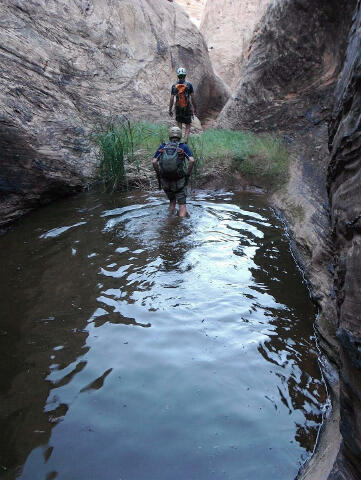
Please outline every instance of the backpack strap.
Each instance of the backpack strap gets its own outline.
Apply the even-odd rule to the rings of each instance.
[[[177,151],[178,153],[182,153],[188,160],[189,158],[189,156],[188,156],[183,148],[178,145],[180,145],[180,141],[177,145]]]
[[[189,161],[189,156],[182,147],[179,147],[180,144],[178,144],[178,149],[179,153],[183,153],[183,154]]]

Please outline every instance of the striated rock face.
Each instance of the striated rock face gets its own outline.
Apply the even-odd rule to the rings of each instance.
[[[275,130],[300,130],[309,128],[319,123],[326,117],[325,113],[330,103],[329,96],[342,66],[344,47],[355,2],[346,0],[336,1],[322,0],[315,2],[308,0],[278,0],[271,5],[264,16],[260,27],[251,40],[248,55],[242,76],[236,90],[219,116],[217,123],[218,127],[237,129],[249,129],[254,131]]]
[[[168,120],[169,93],[176,66],[183,65],[190,71],[189,79],[195,86],[200,119],[206,116],[208,110],[220,109],[228,97],[228,90],[221,80],[214,74],[203,38],[180,6],[163,0],[36,0],[2,0],[0,8],[0,163],[0,227],[39,204],[84,187],[94,170],[95,159],[91,154],[86,139],[89,128],[102,115],[126,114],[136,119]]]
[[[224,0],[221,2],[218,0],[207,0],[201,23],[200,29],[207,43],[211,59],[216,72],[233,90],[237,85],[240,79],[244,61],[248,54],[249,43],[259,22],[271,0]]]
[[[338,324],[337,337],[341,345],[340,394],[341,428],[343,446],[334,468],[334,473],[330,478],[360,479],[361,473],[361,34],[361,3],[359,0],[354,23],[351,31],[345,64],[336,89],[336,101],[330,126],[330,139],[331,159],[328,178],[335,256],[334,262],[335,270],[335,289],[337,302]]]

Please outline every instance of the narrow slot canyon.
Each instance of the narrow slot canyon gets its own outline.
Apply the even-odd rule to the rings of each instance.
[[[26,0],[3,0],[0,7],[0,218],[2,317],[0,328],[1,397],[0,402],[0,478],[143,480],[192,479],[361,480],[361,317],[359,311],[361,284],[360,228],[361,112],[361,0],[126,0]],[[191,140],[198,137],[196,160],[187,220],[166,214],[167,198],[156,190],[154,172],[144,167],[135,154],[129,169],[140,178],[137,189],[104,193],[99,186],[100,152],[94,145],[95,131],[119,117],[138,126],[130,131],[131,142],[136,141],[139,125],[160,139],[176,121],[168,115],[171,88],[179,66],[187,69],[187,80],[193,84],[198,113],[192,120]],[[221,158],[202,178],[195,175],[208,161],[203,144],[209,132],[232,134],[244,131],[245,142],[276,138],[290,161],[282,187],[269,190],[254,173],[248,181],[234,166],[246,160],[232,143],[233,160]],[[251,150],[250,160],[259,160]]]

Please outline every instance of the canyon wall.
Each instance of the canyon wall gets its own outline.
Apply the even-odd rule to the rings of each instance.
[[[331,160],[328,171],[328,187],[330,199],[332,228],[334,248],[334,286],[337,308],[337,337],[341,347],[340,354],[340,406],[341,418],[340,427],[343,440],[343,444],[330,479],[361,479],[361,33],[361,4],[359,0],[355,15],[345,62],[336,90],[336,99],[330,126],[330,142]]]
[[[289,148],[292,163],[289,184],[273,197],[274,202],[284,213],[290,227],[293,250],[309,281],[311,295],[321,309],[315,325],[322,354],[320,358],[333,402],[333,410],[328,415],[315,456],[300,472],[299,478],[306,480],[332,479],[355,480],[360,478],[361,466],[361,382],[360,377],[361,321],[359,311],[361,279],[360,273],[360,179],[361,137],[360,132],[361,98],[361,70],[360,3],[353,17],[357,1],[278,0],[269,7],[250,42],[249,57],[245,61],[238,86],[219,116],[216,125],[220,128],[242,129],[257,132],[273,132],[282,137]]]
[[[190,18],[195,24],[198,28],[200,25],[202,16],[205,5],[207,2],[207,0],[175,0],[178,4],[182,6],[188,14]]]
[[[0,7],[0,106],[0,226],[8,223],[34,207],[55,198],[83,188],[93,173],[96,160],[87,140],[88,129],[103,116],[125,114],[135,119],[147,119],[153,121],[167,121],[170,89],[177,66],[182,65],[189,70],[189,79],[194,84],[200,120],[207,115],[207,111],[221,108],[228,97],[228,89],[213,71],[204,39],[182,8],[173,2],[138,0],[2,0]]]
[[[207,43],[211,59],[216,73],[229,85],[232,90],[237,86],[240,78],[244,61],[248,54],[249,41],[253,35],[258,23],[262,17],[267,7],[273,0],[224,0],[221,2],[218,0],[207,0],[203,14],[200,29]]]
[[[349,28],[351,13],[354,7],[354,1],[341,0],[341,2],[321,0],[315,3],[308,0],[278,0],[271,5],[262,19],[259,29],[255,33],[250,42],[248,54],[237,88],[218,118],[217,125],[222,128],[258,130],[300,130],[306,129],[318,123],[328,116],[330,100],[329,95],[333,90],[335,81],[342,65],[344,48]]]

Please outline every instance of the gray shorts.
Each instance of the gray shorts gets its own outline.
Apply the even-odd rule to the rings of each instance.
[[[176,200],[180,206],[186,204],[187,191],[186,182],[185,178],[175,181],[171,181],[161,178],[162,187],[167,196],[169,200]]]

